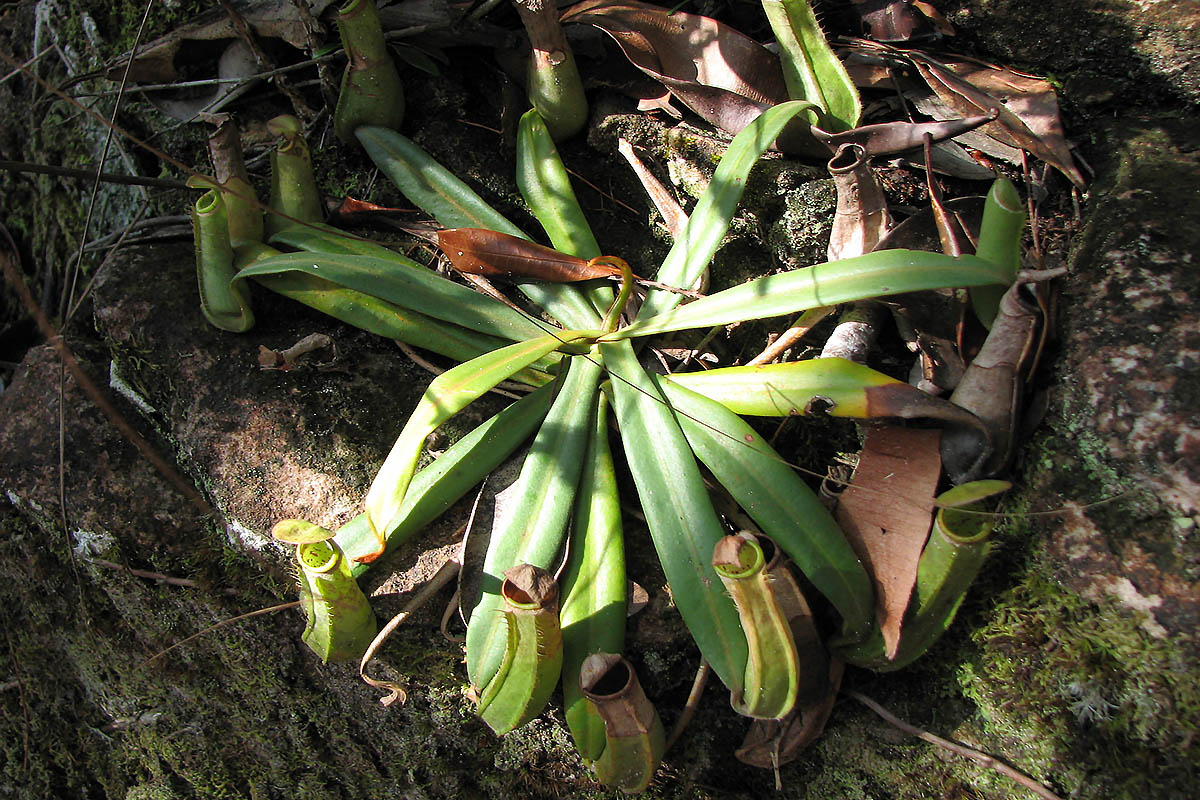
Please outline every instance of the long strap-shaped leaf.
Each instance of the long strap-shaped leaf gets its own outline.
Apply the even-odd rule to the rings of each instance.
[[[601,345],[605,365],[613,376],[612,391],[626,457],[635,482],[648,525],[675,602],[691,634],[715,672],[733,693],[742,691],[747,657],[747,644],[736,609],[711,565],[713,547],[726,534],[711,504],[696,461],[672,410],[640,365],[628,341]]]
[[[585,259],[597,258],[603,254],[579,205],[568,175],[545,123],[535,108],[522,115],[518,130],[516,179],[519,190],[549,237],[555,249]],[[594,286],[586,292],[599,313],[605,313],[613,300],[612,288],[605,286]]]
[[[480,482],[534,432],[547,413],[553,393],[552,386],[543,386],[495,415],[452,445],[430,465],[417,472],[411,481],[393,525],[383,532],[387,547],[393,547],[419,531]],[[348,558],[353,560],[377,550],[378,544],[365,514],[360,514],[338,530],[336,541]],[[370,567],[369,563],[358,562],[351,567],[356,578]]]
[[[960,485],[938,496],[938,502],[958,506],[941,508],[936,515],[930,536],[921,556],[913,598],[902,628],[899,647],[893,658],[888,660],[882,635],[877,631],[866,641],[846,648],[839,642],[832,643],[836,653],[851,663],[884,672],[903,668],[925,653],[949,627],[991,548],[992,519],[982,512],[981,500],[1012,487],[1005,481],[985,480]]]
[[[511,502],[515,510],[490,540],[483,568],[482,597],[471,613],[467,633],[467,667],[472,686],[486,686],[502,663],[507,633],[503,618],[499,614],[503,604],[499,593],[503,573],[521,562],[548,569],[563,545],[586,449],[602,367],[595,359],[577,357],[571,359],[559,392],[524,462]]]
[[[667,285],[685,288],[692,287],[714,256],[733,218],[745,187],[746,179],[755,163],[772,144],[789,121],[798,114],[815,106],[805,101],[791,101],[769,109],[746,127],[734,138],[718,166],[708,187],[691,214],[684,232],[676,241],[656,276],[658,281]],[[676,307],[683,296],[676,293],[652,290],[644,303],[639,316],[648,318]]]
[[[374,162],[411,201],[433,216],[446,228],[481,227],[528,239],[527,235],[484,201],[469,187],[409,139],[394,131],[384,127],[362,126],[354,132]],[[571,328],[591,328],[598,324],[600,316],[587,300],[572,287],[559,285],[523,284],[520,288],[524,294]]]
[[[370,295],[343,287],[319,277],[299,272],[288,272],[271,275],[257,276],[255,280],[273,291],[356,327],[390,339],[395,339],[462,362],[507,345],[509,341],[434,319]],[[535,384],[546,382],[545,373],[530,373],[522,377],[533,379]]]
[[[812,491],[785,462],[745,421],[719,403],[666,380],[657,380],[657,384],[678,414],[677,418],[691,448],[735,500],[770,538],[785,551],[814,585],[834,606],[843,617],[843,635],[850,641],[859,641],[870,633],[875,615],[872,584],[862,565],[833,518]]]
[[[710,327],[751,319],[786,315],[812,308],[901,293],[943,288],[983,286],[1006,283],[1007,270],[995,264],[972,256],[953,257],[928,252],[901,250],[887,250],[764,277],[730,288],[675,309],[649,317],[644,310],[634,323],[613,333],[607,339],[621,339],[699,327]]]
[[[237,279],[295,272],[310,274],[363,293],[372,295],[423,314],[491,335],[517,341],[545,335],[546,331],[533,320],[500,302],[434,274],[414,264],[407,266],[394,260],[362,255],[300,252],[287,253],[257,261],[240,272]]]
[[[810,100],[818,105],[821,112],[817,121],[825,130],[832,133],[856,127],[861,119],[861,103],[857,90],[843,65],[829,45],[807,0],[763,0],[762,5],[782,53],[781,62],[790,98]]]
[[[278,232],[272,236],[270,242],[274,245],[282,244],[294,248],[313,252],[343,254],[367,255],[394,260],[399,263],[414,267],[415,262],[388,248],[374,242],[353,235],[334,227],[321,223],[315,223],[303,226],[297,226]]]
[[[383,552],[385,532],[395,523],[424,445],[425,438],[443,422],[503,380],[564,344],[585,337],[584,333],[567,331],[560,335],[550,335],[526,342],[519,342],[455,367],[440,375],[431,383],[403,429],[372,484],[366,498],[366,512],[372,532],[379,546],[377,551],[359,556],[359,561],[372,561]]]
[[[625,555],[618,490],[608,435],[607,396],[600,392],[588,450],[576,497],[567,563],[562,579],[561,620],[564,652],[563,667],[563,697],[564,715],[581,756],[589,762],[599,758],[605,746],[605,722],[580,687],[580,671],[586,657],[598,652],[621,654],[624,648],[627,597]]]
[[[669,376],[669,381],[717,402],[736,414],[783,417],[818,413],[847,418],[867,419],[894,417],[906,419],[928,418],[982,429],[982,423],[970,411],[863,365],[845,359],[832,357],[757,366],[739,366]]]
[[[407,343],[464,362],[505,346],[506,340],[433,318],[367,294],[341,286],[319,277],[301,272],[285,272],[272,275],[255,276],[255,281],[280,294],[368,332]],[[265,244],[257,243],[237,248],[237,266],[243,269],[259,260],[280,255],[280,251]],[[541,369],[549,364],[536,364],[512,376],[532,386],[544,385],[551,378]]]

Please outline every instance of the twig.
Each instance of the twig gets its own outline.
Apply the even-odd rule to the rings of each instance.
[[[423,357],[414,349],[402,341],[395,340],[396,344],[406,356],[416,364],[434,375],[442,375],[446,370],[434,364]],[[528,394],[528,387],[508,381],[504,381],[489,391],[511,399],[518,400],[524,395],[515,393],[523,389]]]
[[[39,327],[46,339],[55,349],[64,366],[69,370],[78,384],[114,427],[195,507],[205,516],[219,519],[217,512],[183,477],[156,452],[152,445],[128,423],[86,373],[36,301],[4,252],[0,250],[0,269]]]
[[[230,618],[217,623],[181,640],[152,656],[140,665],[139,669],[147,665],[177,648],[222,627],[250,618],[301,606],[301,601],[293,601],[253,611]]]
[[[73,178],[95,180],[106,183],[143,186],[157,188],[182,189],[188,188],[186,182],[169,179],[144,177],[100,172],[85,169],[2,160],[0,160],[0,169],[15,172],[45,174]]]
[[[292,4],[296,9],[299,17],[304,27],[306,43],[311,54],[315,55],[321,44],[317,38],[317,33],[322,30],[319,22],[314,16],[307,0],[293,0]],[[313,61],[317,68],[320,89],[327,106],[332,107],[336,105],[338,85],[325,60],[314,58]]]
[[[758,355],[747,362],[747,366],[757,366],[771,363],[783,355],[786,350],[798,341],[835,309],[831,306],[825,306],[806,311],[786,330],[782,333]]]
[[[462,566],[461,549],[445,561],[434,576],[428,580],[399,613],[394,616],[376,636],[364,654],[360,662],[360,676],[362,680],[372,686],[389,690],[389,694],[380,699],[380,703],[387,706],[397,702],[404,704],[405,694],[402,688],[393,682],[372,678],[366,674],[366,667],[377,651],[397,628],[426,603],[459,574]]]
[[[111,259],[121,248],[135,225],[147,211],[149,207],[149,200],[144,200],[142,205],[131,222],[123,229],[100,264],[92,273],[75,303],[68,311],[62,325],[64,329],[69,326],[72,319],[90,295],[93,288]]]
[[[159,91],[177,91],[181,89],[200,88],[230,84],[242,85],[315,66],[319,69],[324,63],[340,58],[344,58],[344,51],[340,50],[303,61],[242,77],[209,78],[158,84],[140,84],[129,88],[128,92],[142,94]],[[80,92],[69,96],[76,99],[88,97],[101,98],[116,94],[115,90],[90,93]]]
[[[174,233],[158,234],[144,232],[159,228],[168,228],[172,226],[187,226],[186,234],[190,239],[192,235],[190,218],[185,215],[166,215],[150,218],[137,220],[125,229],[111,233],[93,240],[87,244],[87,250],[92,251],[110,249],[119,245],[122,240],[135,244],[166,238]]]
[[[626,209],[635,216],[640,217],[641,213],[635,208],[609,193],[605,191],[582,175],[574,170],[568,168],[567,172],[572,176],[596,192],[602,197],[607,199]]]
[[[0,78],[0,84],[4,83],[15,75],[32,66],[39,60],[48,53],[53,52],[55,48],[52,44],[33,56],[25,62],[12,70]]]
[[[857,691],[847,689],[846,694],[869,708],[887,722],[902,731],[968,759],[1007,777],[1046,800],[1063,800],[1055,794],[1035,780],[1002,761],[975,749],[944,739],[910,724],[893,715],[877,702]]]
[[[106,131],[104,143],[95,170],[95,176],[79,242],[79,247],[71,269],[71,279],[59,303],[59,319],[65,319],[75,293],[76,285],[81,268],[90,226],[99,197],[100,175],[107,160],[114,139],[116,117],[122,102],[134,60],[131,58],[124,71],[114,103],[111,117],[106,123]],[[133,53],[139,47],[153,4],[153,0],[147,0],[144,13],[133,42]]]
[[[134,577],[143,578],[170,585],[191,588],[202,588],[200,584],[190,579],[173,577],[160,573],[133,568],[125,565],[98,558],[88,558],[89,563],[106,568],[127,573]],[[234,594],[238,590],[232,589],[224,589],[225,594]]]
[[[669,751],[686,729],[696,714],[700,700],[711,672],[711,668],[707,660],[701,658],[690,692],[681,715],[673,727],[664,747],[664,753]]]

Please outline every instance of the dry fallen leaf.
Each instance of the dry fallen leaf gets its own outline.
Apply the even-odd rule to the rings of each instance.
[[[934,508],[933,502],[941,472],[940,430],[886,426],[869,427],[851,484],[841,495],[836,514],[839,524],[875,582],[878,620],[889,658],[894,656],[900,640],[902,623],[916,579],[918,564],[930,530]]]
[[[619,44],[629,61],[649,76],[660,82],[685,105],[712,124],[729,133],[737,133],[767,108],[787,100],[788,96],[778,58],[757,42],[729,27],[707,17],[681,12],[669,13],[668,9],[631,0],[587,0],[568,9],[562,17],[563,23],[585,23],[604,30]]]
[[[238,33],[228,14],[223,10],[215,10],[201,16],[199,21],[182,27],[140,48],[130,70],[130,80],[140,83],[164,83],[179,80],[180,74],[177,68],[177,59],[184,43],[207,42],[239,39]],[[294,0],[253,0],[253,2],[234,3],[239,12],[255,33],[261,37],[282,39],[297,49],[307,49],[308,37],[304,22],[295,6]],[[331,4],[331,0],[307,0],[313,16],[318,16]],[[127,63],[123,61],[108,71],[109,79],[120,80]]]
[[[964,60],[941,62],[919,54],[910,54],[915,66],[937,96],[957,116],[968,116],[996,109],[999,115],[996,121],[982,127],[980,131],[1007,146],[1026,150],[1059,170],[1080,189],[1086,184],[1075,165],[1061,125],[1056,94],[1048,81],[1020,74],[1007,69]]]

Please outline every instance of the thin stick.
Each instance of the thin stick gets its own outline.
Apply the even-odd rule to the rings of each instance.
[[[819,307],[804,312],[789,329],[780,334],[778,338],[764,349],[761,353],[746,363],[748,367],[772,363],[776,359],[782,356],[785,351],[810,331],[822,320],[833,311],[835,307]]]
[[[869,708],[888,723],[909,734],[961,756],[1002,774],[1046,800],[1063,800],[1052,792],[1037,781],[996,758],[977,750],[942,738],[914,726],[896,717],[875,701],[857,691],[847,689],[845,693]]]
[[[173,577],[160,573],[132,568],[125,565],[98,558],[89,558],[89,563],[106,568],[126,573],[134,577],[142,578],[170,585],[191,588],[202,588],[197,582],[190,579]],[[225,589],[225,593],[231,594],[236,593],[236,589]]]
[[[148,93],[158,91],[175,91],[188,88],[203,88],[228,84],[244,84],[304,69],[315,66],[319,68],[325,62],[344,57],[344,51],[340,50],[304,61],[243,77],[217,78],[209,78],[158,84],[141,84],[128,88],[129,93]],[[81,92],[70,96],[77,99],[87,97],[102,98],[116,94],[116,90],[90,93]]]
[[[300,601],[293,601],[249,612],[221,621],[179,641],[149,658],[140,665],[139,669],[144,667],[175,649],[215,630],[228,625],[250,618],[301,606]]]
[[[579,173],[569,168],[568,167],[567,172],[603,197],[626,209],[635,216],[641,216],[641,212],[602,189]]]
[[[60,359],[79,385],[114,427],[198,510],[204,515],[216,519],[220,518],[215,509],[170,465],[156,451],[151,444],[128,423],[86,373],[60,335],[37,303],[5,253],[0,250],[0,269],[37,323],[43,335],[55,349]]]
[[[707,660],[701,658],[690,692],[680,717],[676,722],[664,746],[664,753],[669,751],[689,725],[697,712],[699,702],[711,673],[711,668]]]
[[[99,180],[105,183],[128,185],[136,185],[157,188],[182,189],[188,188],[185,182],[169,179],[134,176],[102,172],[98,174],[92,170],[49,165],[31,164],[33,163],[0,160],[0,169],[13,172],[45,174],[64,177],[93,180]]]
[[[373,678],[366,674],[366,667],[377,651],[387,640],[394,631],[414,613],[426,604],[443,588],[458,575],[462,565],[461,549],[446,560],[435,575],[426,582],[403,609],[392,618],[376,636],[364,654],[360,662],[360,676],[363,681],[375,687],[389,689],[389,694],[379,700],[385,707],[397,702],[404,704],[406,697],[404,690],[396,683]]]
[[[425,369],[435,376],[443,374],[446,370],[434,364],[423,357],[414,348],[399,340],[394,340],[396,344],[407,357],[419,366]],[[515,392],[523,390],[526,395],[532,389],[523,385],[508,381],[504,381],[489,391],[510,399],[519,400],[523,395]]]
[[[133,229],[133,225],[137,223],[149,208],[149,200],[144,200],[133,221],[120,232],[119,236],[100,264],[92,273],[75,303],[68,311],[66,316],[62,323],[64,329],[69,326],[72,319],[90,295],[95,284],[102,274],[109,261],[120,249]]]
[[[80,238],[79,247],[71,269],[71,278],[70,283],[59,304],[59,319],[65,319],[75,293],[76,287],[84,256],[90,226],[99,197],[100,176],[114,140],[116,117],[123,99],[133,62],[132,57],[124,70],[113,108],[111,118],[107,121],[105,140],[96,167],[94,180]],[[132,51],[135,52],[140,44],[153,4],[153,0],[147,0],[145,10],[134,39]]]
[[[49,46],[33,56],[25,62],[12,70],[0,78],[0,85],[6,82],[11,78],[32,66],[45,55],[54,51],[54,46]]]

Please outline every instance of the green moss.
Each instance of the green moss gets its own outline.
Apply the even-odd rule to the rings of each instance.
[[[981,649],[977,658],[963,666],[958,676],[964,693],[979,704],[985,728],[1009,750],[1021,752],[1036,774],[1051,775],[1066,792],[1087,792],[1083,796],[1134,798],[1185,787],[1190,766],[1200,757],[1200,745],[1193,733],[1200,724],[1200,677],[1184,655],[1195,642],[1152,638],[1143,629],[1138,616],[1111,603],[1093,604],[1064,589],[1045,567],[1034,566],[1019,584],[1000,597],[989,622],[972,634]]]

